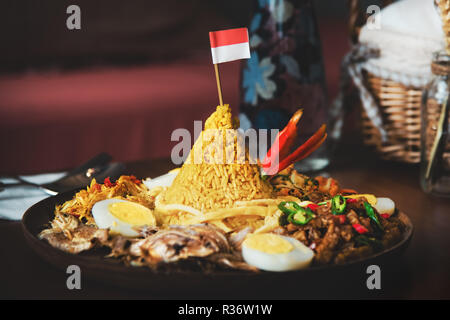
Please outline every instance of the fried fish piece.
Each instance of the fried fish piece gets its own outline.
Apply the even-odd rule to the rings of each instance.
[[[58,215],[51,223],[51,228],[42,231],[39,235],[39,239],[45,239],[52,246],[63,251],[74,254],[91,249],[98,244],[107,240],[108,238],[108,230],[104,229],[98,229],[97,227],[83,224],[75,217],[68,215]]]
[[[170,226],[166,229],[163,229],[143,239],[132,244],[129,251],[131,255],[144,258],[147,263],[154,264],[161,262],[172,262],[193,257],[205,257],[218,252],[231,252],[231,247],[224,232],[212,224],[205,223],[185,226],[175,225]]]

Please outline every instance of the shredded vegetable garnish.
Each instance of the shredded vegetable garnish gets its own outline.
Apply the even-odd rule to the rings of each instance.
[[[76,193],[73,199],[68,201],[61,205],[57,205],[55,209],[55,216],[62,214],[67,214],[75,216],[81,221],[87,224],[95,225],[95,223],[91,213],[91,209],[96,202],[107,199],[112,198],[124,199],[139,203],[151,209],[153,208],[154,202],[154,198],[148,192],[148,190],[144,184],[134,176],[121,176],[118,180],[113,183],[109,177],[105,179],[104,184],[99,184],[94,178],[91,182],[90,186]]]

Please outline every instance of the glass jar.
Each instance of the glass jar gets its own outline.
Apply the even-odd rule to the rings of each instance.
[[[431,68],[433,75],[433,79],[424,91],[422,103],[421,134],[421,184],[422,188],[425,192],[440,196],[445,196],[450,197],[450,149],[449,126],[449,110],[450,106],[449,95],[450,56],[444,52],[439,52],[434,55]]]

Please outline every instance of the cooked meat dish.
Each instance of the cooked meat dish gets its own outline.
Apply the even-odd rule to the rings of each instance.
[[[383,231],[381,231],[375,227],[370,218],[365,215],[363,202],[367,201],[363,198],[359,198],[356,202],[349,203],[349,211],[345,214],[336,216],[332,214],[330,205],[319,206],[316,211],[317,215],[306,225],[301,226],[290,223],[273,231],[279,234],[290,236],[296,238],[315,251],[314,264],[318,265],[331,263],[340,264],[350,261],[360,259],[368,256],[383,248],[387,248],[398,242],[401,238],[403,232],[404,226],[400,220],[394,216],[388,218],[380,218]],[[362,225],[367,231],[360,234],[354,229],[353,225]]]

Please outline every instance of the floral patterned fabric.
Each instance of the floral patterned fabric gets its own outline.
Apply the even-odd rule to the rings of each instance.
[[[321,48],[313,7],[311,0],[299,0],[295,1],[281,0],[257,0],[255,3],[256,9],[249,25],[249,32],[251,52],[251,58],[244,63],[241,80],[241,126],[245,129],[251,126],[258,129],[282,128],[297,109],[301,107],[305,110],[301,133],[307,135],[313,133],[326,119],[325,80]]]

